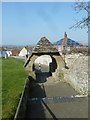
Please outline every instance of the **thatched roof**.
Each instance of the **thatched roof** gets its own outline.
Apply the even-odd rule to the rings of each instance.
[[[59,51],[55,48],[55,47],[46,37],[42,37],[33,50],[32,53],[54,53]]]

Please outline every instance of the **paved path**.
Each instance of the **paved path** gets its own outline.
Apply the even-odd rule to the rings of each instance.
[[[50,77],[46,82],[37,83],[33,84],[33,87],[29,97],[28,102],[27,117],[30,118],[52,118],[56,120],[56,119],[61,118],[87,118],[88,116],[88,102],[87,98],[80,98],[74,97],[78,94],[69,84],[61,82],[56,82],[53,78]],[[51,78],[52,80],[52,82],[51,83]]]

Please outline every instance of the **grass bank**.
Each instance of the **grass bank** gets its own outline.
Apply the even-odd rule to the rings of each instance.
[[[2,59],[0,59],[0,118],[1,120],[2,112]]]
[[[24,61],[18,60],[14,58],[10,58],[6,59],[2,59],[2,115],[3,119],[10,119],[8,120],[12,119],[14,115],[19,101],[20,95],[23,89],[25,82],[26,76],[27,76],[24,69],[23,64],[24,66]]]

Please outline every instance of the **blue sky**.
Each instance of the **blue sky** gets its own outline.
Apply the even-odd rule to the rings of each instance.
[[[79,20],[83,17],[87,15],[85,12],[82,12],[78,14],[74,11],[73,6],[74,2],[52,2],[33,2],[12,2],[14,3],[9,2],[5,2],[3,3],[2,4],[2,43],[5,45],[32,45],[37,43],[40,39],[40,38],[44,36],[48,38],[51,42],[55,42],[63,37],[64,32],[67,32],[68,37],[81,43],[85,43],[85,45],[88,41],[88,38],[87,29],[79,29],[73,30],[68,28],[71,26],[75,23],[75,20]]]
[[[2,4],[0,2],[0,34],[1,32],[0,37],[0,44],[2,44]]]

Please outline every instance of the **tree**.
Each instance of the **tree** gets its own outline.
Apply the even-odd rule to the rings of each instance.
[[[86,11],[87,15],[88,16],[86,16],[79,21],[78,21],[72,26],[69,28],[82,28],[80,29],[87,27],[89,32],[90,30],[90,1],[88,2],[76,2],[74,6],[74,10],[78,13],[81,11]]]

